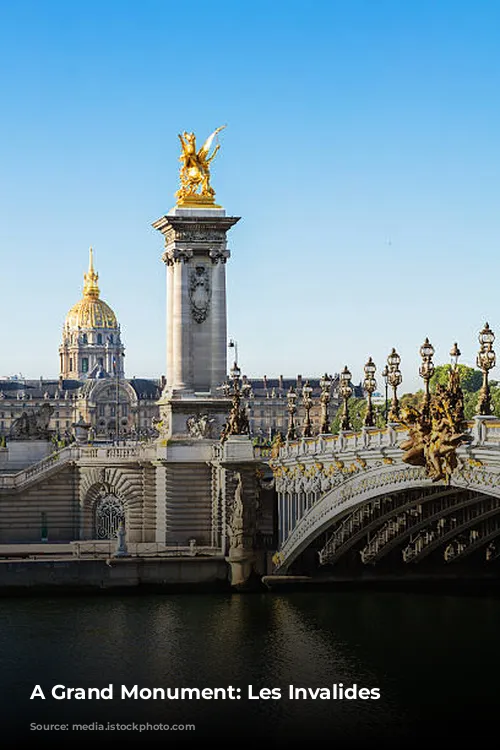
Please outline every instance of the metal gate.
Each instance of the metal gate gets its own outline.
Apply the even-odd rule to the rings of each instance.
[[[125,517],[123,504],[115,495],[108,495],[97,502],[95,506],[95,514],[94,518],[95,536],[98,539],[116,539],[120,524],[125,522]]]

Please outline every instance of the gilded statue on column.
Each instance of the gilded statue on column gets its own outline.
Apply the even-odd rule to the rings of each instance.
[[[210,154],[214,137],[227,126],[220,126],[206,140],[201,148],[197,150],[195,134],[186,132],[179,134],[182,151],[179,159],[181,163],[180,174],[181,188],[176,192],[177,206],[210,206],[217,207],[214,202],[215,192],[210,183],[210,166],[220,147],[218,143]]]

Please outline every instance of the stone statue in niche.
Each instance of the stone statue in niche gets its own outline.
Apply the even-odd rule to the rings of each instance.
[[[208,314],[211,294],[210,283],[210,279],[208,269],[204,266],[197,266],[191,270],[189,282],[189,294],[191,306],[191,313],[195,322],[200,323],[206,320]]]

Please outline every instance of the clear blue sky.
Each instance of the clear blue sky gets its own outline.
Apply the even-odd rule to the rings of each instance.
[[[500,204],[500,4],[482,0],[331,0],[327,2],[229,2],[105,1],[4,3],[0,4],[0,143],[1,375],[56,377],[62,325],[67,311],[80,298],[89,245],[93,245],[103,299],[115,310],[122,327],[128,375],[157,377],[165,371],[165,269],[161,261],[162,237],[150,224],[171,209],[178,184],[178,132],[188,129],[203,137],[226,122],[211,180],[226,213],[243,217],[230,233],[231,258],[228,264],[228,334],[237,340],[241,367],[249,376],[310,375],[339,371],[347,363],[357,383],[370,354],[380,370],[392,346],[402,355],[403,391],[418,387],[419,347],[427,335],[436,348],[436,363],[447,362],[450,346],[457,339],[466,364],[474,364],[478,332],[487,320],[500,337]]]

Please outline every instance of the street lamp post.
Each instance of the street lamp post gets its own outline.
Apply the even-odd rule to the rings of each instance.
[[[364,389],[367,394],[367,409],[364,421],[364,426],[369,427],[374,427],[374,420],[372,400],[372,395],[376,388],[376,381],[374,377],[376,366],[370,356],[368,361],[364,367],[365,376],[364,383]]]
[[[477,366],[483,371],[483,380],[478,403],[479,414],[483,416],[491,415],[491,401],[489,384],[488,379],[488,372],[496,365],[496,356],[493,347],[495,336],[487,322],[485,326],[479,334],[480,349],[476,359]]]
[[[339,390],[344,402],[343,407],[343,412],[340,426],[343,431],[351,429],[349,420],[348,403],[349,398],[352,396],[353,390],[350,382],[351,380],[351,374],[346,365],[340,375],[340,381]]]
[[[236,340],[232,339],[230,339],[228,344],[228,348],[234,348],[234,361],[236,365],[238,362],[238,344]]]
[[[320,394],[321,412],[321,421],[320,434],[326,434],[330,433],[329,419],[328,408],[331,397],[330,392],[331,390],[332,380],[327,373],[320,379],[321,396]]]
[[[388,380],[389,370],[386,364],[381,373],[385,383],[385,396],[384,419],[385,423],[387,426],[388,418]]]
[[[428,418],[430,413],[430,380],[434,373],[434,365],[432,361],[432,357],[434,353],[434,348],[427,337],[426,338],[423,344],[420,348],[420,354],[422,358],[422,363],[419,369],[419,374],[424,381],[425,391],[423,408],[422,413],[424,417]]]
[[[228,420],[222,431],[221,437],[222,441],[226,440],[229,435],[243,435],[249,433],[249,425],[247,408],[241,405],[241,398],[247,390],[241,387],[240,380],[241,371],[235,360],[233,367],[230,372],[230,376],[232,380],[232,405]],[[229,384],[224,383],[224,394],[228,394],[230,388]]]
[[[461,354],[460,350],[459,350],[457,342],[455,342],[451,350],[450,349],[451,364],[452,370],[456,370],[458,366],[458,360]]]
[[[286,436],[287,440],[292,440],[296,438],[296,432],[294,420],[294,416],[297,410],[296,404],[297,394],[293,386],[291,386],[287,394],[287,407],[289,414],[289,420],[287,432]]]
[[[389,369],[388,380],[393,390],[393,394],[390,411],[388,417],[389,421],[394,422],[399,421],[399,402],[397,396],[397,388],[402,382],[402,377],[399,366],[401,360],[394,347],[387,359]]]
[[[303,437],[311,437],[312,432],[311,427],[310,413],[313,403],[311,395],[313,391],[313,389],[310,385],[307,379],[302,389],[303,404],[305,412],[303,431]]]

